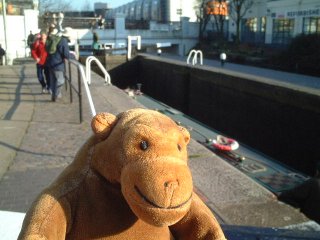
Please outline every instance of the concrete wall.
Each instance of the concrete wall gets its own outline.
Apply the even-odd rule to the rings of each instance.
[[[192,67],[172,61],[163,62],[160,58],[146,58],[140,56],[134,60],[115,68],[110,71],[113,83],[122,88],[133,86],[138,82],[142,83],[142,91],[156,99],[176,108],[213,128],[246,144],[294,168],[310,175],[314,174],[315,164],[320,158],[319,152],[320,146],[320,96],[319,92],[314,92],[275,82],[269,79],[255,78],[251,75],[241,74],[226,70],[212,68],[208,69],[204,67]]]

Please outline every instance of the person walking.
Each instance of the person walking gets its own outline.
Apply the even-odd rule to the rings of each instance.
[[[50,80],[48,67],[46,65],[47,54],[46,47],[47,34],[46,33],[42,31],[40,34],[40,38],[35,41],[32,46],[31,54],[33,58],[36,62],[36,66],[37,76],[40,83],[42,87],[42,93],[48,93],[50,90]]]
[[[31,30],[30,32],[27,39],[27,44],[30,49],[30,55],[31,53],[32,47],[35,39],[33,38],[35,38]]]
[[[65,71],[65,59],[70,59],[70,53],[68,44],[68,40],[71,35],[71,29],[66,27],[62,33],[54,33],[57,31],[53,31],[50,35],[47,41],[46,47],[48,54],[46,65],[49,69],[50,81],[50,85],[52,93],[51,101],[55,102],[62,97],[61,88],[65,81],[64,73]]]
[[[3,62],[3,57],[4,57],[6,53],[4,49],[3,50],[1,43],[0,45],[0,65],[4,65]]]
[[[100,29],[104,29],[104,27],[105,19],[101,16],[103,15],[99,15],[98,24],[98,28]]]
[[[93,44],[92,42],[93,55],[98,55],[100,47],[99,41],[99,37],[97,33],[95,32],[93,32]]]

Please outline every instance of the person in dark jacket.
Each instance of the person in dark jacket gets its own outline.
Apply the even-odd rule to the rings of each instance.
[[[315,176],[306,181],[300,185],[290,190],[281,193],[278,197],[279,200],[291,205],[294,207],[299,208],[301,212],[305,214],[309,218],[315,221],[320,224],[320,162],[318,162],[317,165]]]
[[[3,65],[3,57],[4,57],[6,53],[4,49],[3,50],[1,43],[0,46],[0,65]]]
[[[34,40],[35,37],[32,32],[31,30],[30,32],[27,39],[27,44],[29,47],[31,52],[32,46],[33,45],[35,38]]]
[[[65,59],[70,59],[70,53],[68,44],[68,40],[71,35],[69,28],[65,28],[64,32],[56,33],[53,31],[50,35],[47,41],[46,47],[48,54],[46,65],[49,70],[50,80],[50,84],[52,95],[52,101],[54,102],[58,99],[62,97],[61,92],[61,88],[65,81],[64,75],[65,69]]]

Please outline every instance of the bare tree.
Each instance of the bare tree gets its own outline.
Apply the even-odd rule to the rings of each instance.
[[[57,13],[59,12],[63,13],[63,12],[72,10],[72,4],[71,0],[39,0],[39,10],[40,14],[39,19],[39,27],[42,29],[47,29],[47,31],[52,24],[56,25],[58,24],[58,20]]]
[[[213,24],[215,27],[218,34],[219,40],[223,40],[224,38],[223,34],[224,32],[224,25],[226,18],[226,16],[227,12],[224,13],[219,11],[219,13],[215,14],[213,14],[213,20],[214,18]],[[220,9],[221,8],[221,4],[224,3],[224,6],[227,6],[225,0],[216,0],[219,6],[218,8]]]
[[[223,12],[219,10],[222,6],[226,6],[225,0],[217,0],[213,1],[207,0],[197,0],[197,4],[194,8],[198,17],[199,23],[199,40],[203,39],[204,32],[209,22],[211,22],[214,30],[215,28],[219,38],[223,40],[224,24],[224,23],[226,19],[226,12]],[[216,4],[218,4],[218,8],[217,6]]]
[[[61,12],[67,11],[72,9],[72,2],[69,0],[39,0],[39,10],[41,15],[45,13],[46,12]]]
[[[229,3],[229,9],[230,17],[235,21],[236,25],[236,40],[235,38],[236,43],[239,43],[240,41],[240,25],[241,21],[247,12],[252,6],[254,2],[252,1],[254,0],[231,0]]]
[[[203,40],[204,30],[205,32],[208,23],[209,23],[211,16],[206,13],[206,2],[207,4],[208,0],[197,0],[196,2],[196,6],[195,4],[194,9],[196,13],[199,24],[199,41]]]
[[[90,0],[86,0],[83,4],[81,8],[83,12],[84,11],[90,11],[92,8],[92,2]]]

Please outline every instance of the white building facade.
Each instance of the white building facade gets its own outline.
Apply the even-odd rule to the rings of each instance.
[[[287,45],[292,38],[300,34],[320,33],[320,0],[254,0],[253,5],[245,14],[241,21],[241,41],[262,44]],[[179,21],[181,16],[188,17],[190,22],[197,22],[196,10],[197,0],[136,0],[116,8],[109,10],[107,14],[107,18],[113,18],[117,12],[124,15],[126,19],[133,20],[143,20],[163,22],[172,22]],[[225,30],[230,41],[236,33],[236,27],[235,20],[230,15]]]
[[[117,13],[124,14],[125,18],[131,20],[145,20],[149,21],[170,22],[180,21],[180,17],[188,17],[191,23],[197,21],[197,19],[194,8],[196,4],[197,0],[136,0],[126,4],[113,9],[109,10],[106,17],[110,19],[114,18]]]
[[[300,34],[310,34],[315,33],[320,34],[320,0],[255,0],[251,9],[248,10],[241,22],[241,38],[242,42],[247,42],[267,44],[278,45],[287,45],[291,39]],[[232,39],[231,35],[236,33],[235,23],[233,19],[229,18],[229,39]]]
[[[2,46],[6,51],[6,55],[7,63],[11,65],[14,59],[17,58],[26,57],[30,55],[30,50],[27,44],[27,38],[31,30],[34,34],[35,33],[39,32],[38,25],[38,10],[25,9],[23,15],[6,15],[6,34],[5,32],[4,23],[2,15],[0,17],[0,42]]]
[[[268,43],[277,44],[288,43],[292,37],[296,36],[300,34],[310,34],[315,33],[320,34],[320,0],[282,0],[280,1],[269,1],[267,5],[267,20],[266,37],[265,42]]]
[[[31,30],[34,34],[35,33],[39,32],[38,25],[38,0],[27,0],[25,1],[8,1],[4,9],[6,9],[5,15],[3,15],[3,9],[1,3],[0,22],[0,43],[6,51],[6,56],[7,64],[12,64],[13,60],[17,58],[25,57],[30,55],[30,50],[27,45],[27,38]]]

